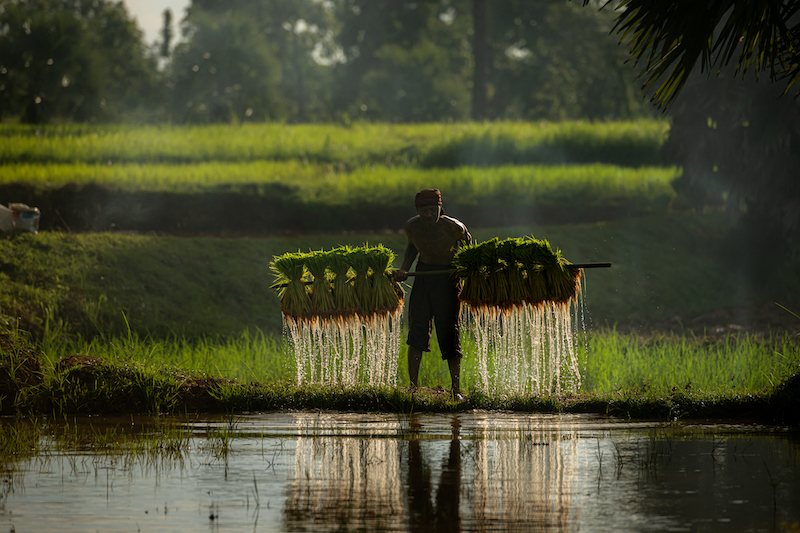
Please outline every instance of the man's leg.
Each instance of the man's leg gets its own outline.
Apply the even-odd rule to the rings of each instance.
[[[451,379],[452,394],[455,399],[461,399],[460,390],[460,369],[461,357],[453,356],[447,360]]]
[[[408,345],[408,352],[407,361],[409,377],[412,389],[416,389],[418,386],[418,378],[423,351]]]

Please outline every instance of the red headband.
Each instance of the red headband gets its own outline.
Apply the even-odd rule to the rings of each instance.
[[[426,189],[419,192],[415,197],[415,207],[417,208],[429,206],[441,206],[442,204],[440,191],[437,189]]]

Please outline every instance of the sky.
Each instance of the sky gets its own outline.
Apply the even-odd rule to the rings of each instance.
[[[159,38],[159,32],[163,24],[163,11],[167,8],[171,9],[173,17],[173,34],[176,39],[180,37],[179,24],[185,14],[185,9],[189,4],[191,0],[123,0],[132,18],[135,18],[140,29],[144,30],[146,43],[151,44]]]

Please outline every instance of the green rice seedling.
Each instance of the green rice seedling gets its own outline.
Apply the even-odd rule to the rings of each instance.
[[[474,245],[462,247],[455,256],[453,260],[454,274],[463,279],[463,285],[460,294],[460,299],[470,305],[481,305],[487,303],[491,297],[490,288],[488,282],[487,270],[483,263],[481,245],[477,244]]]
[[[347,315],[355,313],[359,306],[359,301],[353,284],[353,280],[350,274],[351,268],[348,260],[348,256],[352,251],[350,247],[344,246],[332,250],[328,255],[328,266],[334,276],[332,289],[335,307],[338,313],[342,315]]]
[[[546,276],[544,270],[544,264],[548,264],[556,259],[547,241],[540,241],[530,237],[523,240],[515,251],[516,258],[524,269],[526,282],[526,291],[525,300],[532,305],[538,305],[548,299],[548,289]]]
[[[372,307],[376,312],[385,313],[395,311],[402,303],[402,292],[398,283],[394,280],[389,271],[394,259],[394,253],[382,245],[368,248],[367,253],[367,257],[370,270],[370,278],[372,286]]]
[[[195,126],[55,125],[0,125],[0,162],[96,162],[104,165],[108,162],[167,162],[177,164],[196,163],[206,161],[297,160],[354,165],[377,163],[407,166],[418,162],[425,167],[450,167],[468,164],[498,164],[518,162],[604,161],[639,166],[658,162],[658,149],[667,137],[669,129],[668,120],[640,120],[625,122],[502,122],[443,124],[439,123],[411,124],[364,123],[347,126],[324,124],[285,125],[281,123]]]
[[[505,264],[501,260],[499,253],[500,240],[496,238],[494,238],[481,244],[481,259],[485,268],[487,269],[487,282],[492,304],[502,306],[508,301],[509,297],[508,283],[504,271]]]
[[[525,301],[527,294],[527,284],[517,256],[517,251],[523,244],[523,240],[516,238],[509,238],[499,243],[497,249],[498,258],[500,263],[503,267],[505,278],[505,288],[506,292],[505,299],[501,302],[501,306],[506,307],[511,307],[520,305]]]
[[[287,253],[273,260],[271,268],[276,275],[276,286],[280,285],[279,290],[281,309],[284,315],[296,317],[307,316],[312,309],[312,305],[309,293],[303,279],[306,273],[305,254],[297,252],[298,253]]]
[[[370,314],[372,311],[372,285],[368,276],[370,268],[368,253],[368,247],[364,246],[352,249],[346,256],[348,262],[355,273],[355,277],[353,281],[354,288],[360,309],[363,314]]]
[[[566,303],[578,296],[580,288],[581,269],[568,268],[564,262],[560,262],[551,265],[547,265],[544,269],[547,281],[548,289],[548,299],[558,303]]]
[[[324,316],[330,316],[336,307],[331,287],[331,282],[327,275],[331,254],[321,250],[319,251],[310,253],[305,256],[305,264],[312,277],[311,294],[310,294],[312,310],[315,315]]]

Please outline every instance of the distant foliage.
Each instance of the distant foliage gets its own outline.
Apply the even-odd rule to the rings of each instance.
[[[145,105],[152,106],[157,102],[155,62],[142,42],[142,33],[130,18],[122,3],[100,0],[94,2],[35,0],[0,0],[0,98],[0,120],[19,120],[29,123],[40,123],[66,121],[91,122],[119,121],[129,117],[129,112]]]
[[[385,121],[400,123],[464,121],[473,116],[473,92],[485,93],[484,119],[501,120],[627,119],[653,114],[640,98],[631,67],[623,63],[619,49],[607,36],[611,23],[610,15],[556,0],[533,2],[506,0],[487,3],[486,41],[475,41],[472,0],[435,0],[420,2],[385,0],[268,0],[192,1],[180,22],[181,38],[173,44],[173,16],[165,14],[159,42],[148,45],[122,2],[63,0],[0,0],[0,75],[0,120],[29,123],[70,122],[238,123],[248,121],[330,122]],[[482,53],[489,67],[476,77],[475,56]]]

